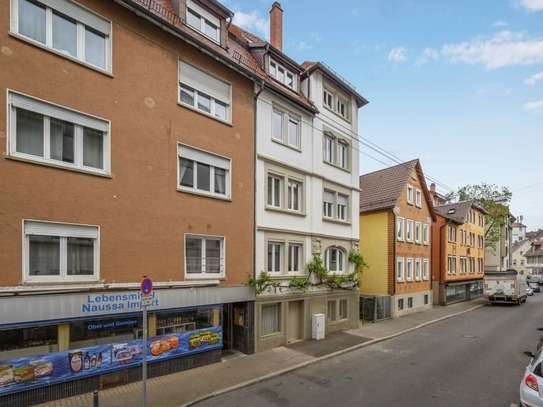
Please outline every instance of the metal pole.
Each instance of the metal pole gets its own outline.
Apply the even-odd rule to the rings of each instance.
[[[143,402],[142,407],[146,407],[146,392],[147,370],[147,305],[143,304],[143,343],[142,350],[143,354],[142,373],[143,395]]]
[[[99,394],[98,390],[94,390],[93,393],[93,407],[99,407],[99,398],[98,394]]]

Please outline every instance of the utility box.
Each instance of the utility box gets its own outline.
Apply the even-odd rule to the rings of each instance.
[[[312,315],[312,338],[317,340],[325,338],[325,314],[316,314]]]

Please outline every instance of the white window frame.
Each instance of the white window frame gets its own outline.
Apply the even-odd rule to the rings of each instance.
[[[396,264],[396,278],[398,282],[404,282],[405,280],[405,259],[402,257],[397,257]]]
[[[191,0],[187,0],[187,26],[197,31],[208,38],[217,43],[220,43],[220,32],[221,28],[220,19],[216,17],[207,11]],[[199,20],[199,25],[194,25],[189,23],[189,13],[190,13]],[[212,26],[210,27],[215,28],[214,35],[210,35],[210,34],[206,28]]]
[[[94,69],[111,73],[111,21],[104,18],[93,11],[72,1],[64,0],[38,0],[45,8],[45,37],[43,42],[25,35],[21,31],[19,13],[19,0],[11,0],[11,23],[10,27],[11,33],[19,38],[59,55],[85,65]],[[69,19],[76,23],[75,32],[75,45],[76,55],[71,55],[67,50],[59,50],[54,47],[53,38],[53,34],[54,20],[53,15],[59,16],[64,20]],[[103,66],[97,65],[87,60],[86,51],[86,40],[87,30],[93,34],[104,38],[103,62]]]
[[[429,234],[430,228],[428,224],[423,224],[423,243],[424,245],[428,245],[431,243],[429,242],[430,236],[430,232]]]
[[[350,221],[350,196],[341,192],[326,188],[323,190],[323,220],[347,223]]]
[[[285,270],[285,242],[277,240],[269,240],[267,243],[266,268],[268,273],[272,275],[277,275],[284,274]]]
[[[407,220],[406,235],[406,241],[409,242],[413,242],[413,232],[414,232],[413,228],[414,224],[413,225],[413,220],[409,219]]]
[[[456,273],[456,256],[452,255],[448,255],[447,260],[447,273],[451,275],[455,275]]]
[[[303,200],[303,183],[300,181],[292,179],[288,179],[287,183],[287,210],[297,212],[301,212],[302,208]]]
[[[292,90],[297,91],[298,89],[298,75],[294,72],[285,67],[285,66],[272,58],[269,58],[269,72],[270,76],[279,82]]]
[[[304,265],[302,257],[303,251],[303,244],[296,242],[287,242],[287,274],[304,274]],[[297,264],[297,269],[292,265]]]
[[[421,242],[421,222],[416,221],[415,224],[415,242],[420,244]]]
[[[350,146],[347,140],[335,136],[332,132],[325,130],[323,133],[323,162],[334,166],[344,170],[350,170],[350,159],[351,151]]]
[[[422,274],[423,281],[424,280],[429,280],[429,271],[430,269],[429,264],[429,260],[427,259],[423,259]]]
[[[100,275],[100,230],[98,226],[77,224],[58,223],[29,220],[23,220],[23,281],[28,283],[81,282],[94,282],[99,281]],[[30,241],[30,236],[39,236],[58,237],[59,241],[59,275],[30,275],[31,262],[30,253],[31,248]],[[80,238],[93,239],[93,275],[67,275],[68,259],[68,238]]]
[[[39,163],[45,165],[100,175],[111,175],[111,159],[110,154],[111,148],[110,125],[109,121],[42,100],[8,90],[8,129],[9,133],[8,142],[8,157]],[[43,156],[17,151],[17,113],[18,109],[26,110],[34,114],[42,116],[43,122]],[[73,163],[52,158],[51,127],[52,119],[68,123],[74,126]],[[84,134],[86,128],[103,134],[102,143],[102,169],[85,165],[84,158]]]
[[[284,192],[283,191],[285,182],[284,177],[273,173],[268,173],[266,186],[267,184],[267,207],[280,209],[282,206]]]
[[[327,89],[325,88],[323,91],[323,105],[328,108],[328,109],[333,110],[334,104],[334,94]]]
[[[459,259],[460,269],[460,274],[466,274],[467,270],[467,261],[466,257],[462,256],[461,255]]]
[[[190,63],[180,59],[178,73],[178,103],[183,106],[189,107],[197,112],[208,116],[220,121],[231,123],[231,106],[232,88],[231,84],[211,73],[203,70]],[[209,101],[209,107],[203,105],[203,101]]]
[[[210,278],[217,279],[225,277],[225,263],[226,265],[225,256],[225,238],[222,236],[207,235],[189,234],[185,234],[184,239],[184,267],[185,265],[184,273],[186,279],[208,279]],[[187,244],[189,239],[197,240],[201,242],[201,254],[199,264],[200,272],[190,272],[188,267]],[[219,271],[207,271],[209,261],[206,252],[208,240],[210,242],[220,242],[220,253],[218,265],[219,267]]]
[[[412,205],[413,203],[414,195],[414,187],[410,185],[407,185],[407,195],[406,200],[407,198],[407,203]]]
[[[346,273],[347,269],[347,265],[346,261],[347,257],[346,251],[340,247],[336,246],[330,246],[325,250],[324,255],[324,263],[326,267],[330,273],[342,274]],[[332,269],[332,262],[334,255],[336,259],[335,263],[337,264],[337,269]]]
[[[296,176],[296,174],[286,174],[277,172],[273,170],[268,170],[266,180],[266,208],[268,209],[285,211],[285,213],[300,214],[304,213],[305,207],[305,184],[303,179]],[[270,182],[272,184],[270,189]],[[295,204],[297,202],[297,208]]]
[[[178,160],[177,183],[177,190],[183,192],[188,192],[218,198],[228,199],[231,198],[231,160],[227,158],[186,145],[178,143]],[[209,167],[209,176],[208,180],[209,190],[199,188],[199,169],[204,166]],[[184,178],[183,168],[181,162],[185,160],[192,163],[192,186],[185,181],[186,185],[182,185]],[[217,186],[222,178],[221,172],[224,172],[224,192],[217,190]]]
[[[272,131],[271,135],[273,141],[278,142],[290,147],[300,150],[301,148],[301,126],[302,122],[301,118],[289,113],[285,110],[274,106],[272,110]],[[280,119],[280,126],[278,129],[276,118]],[[291,132],[292,128],[291,125],[295,125],[295,131]]]
[[[405,239],[405,219],[402,217],[398,217],[397,220],[397,240],[402,241],[406,240]]]
[[[420,208],[422,207],[422,192],[421,190],[417,188],[415,192],[415,205]]]
[[[413,258],[407,258],[406,261],[406,277],[407,281],[413,281]]]
[[[416,258],[415,261],[415,279],[416,281],[420,281],[421,279],[421,272],[422,262],[420,258]]]

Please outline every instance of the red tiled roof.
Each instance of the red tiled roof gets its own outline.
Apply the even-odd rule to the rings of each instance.
[[[458,223],[463,223],[467,220],[467,216],[473,205],[473,201],[471,200],[469,201],[465,201],[447,204],[435,206],[435,211],[441,215],[449,219]]]

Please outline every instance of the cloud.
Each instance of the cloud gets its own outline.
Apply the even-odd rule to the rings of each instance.
[[[519,0],[518,4],[523,8],[527,9],[529,11],[539,11],[543,10],[543,0]]]
[[[524,84],[532,85],[536,83],[537,81],[542,80],[543,80],[543,71],[540,72],[532,75],[526,79],[525,78]]]
[[[508,26],[508,23],[500,20],[499,20],[495,22],[494,22],[492,26],[495,27],[501,27]]]
[[[263,36],[265,39],[269,39],[269,20],[261,17],[257,11],[253,11],[250,13],[245,13],[241,11],[236,11],[233,18],[232,23],[250,32],[254,32],[259,35]]]
[[[525,33],[516,33],[508,31],[503,31],[493,35],[492,37],[479,37],[470,42],[465,42],[457,44],[446,44],[441,48],[441,53],[450,59],[451,62],[458,63],[465,63],[475,65],[480,64],[491,70],[507,66],[530,65],[543,63],[543,38],[527,38]]]
[[[439,57],[439,52],[431,48],[425,48],[421,56],[415,61],[415,66],[420,66],[426,64],[428,61],[433,60],[437,60]]]
[[[541,110],[539,111],[543,112],[543,100],[538,100],[540,101],[528,102],[523,105],[523,106],[526,111],[534,111]]]
[[[308,44],[305,42],[301,41],[296,45],[296,49],[299,51],[303,51],[307,50],[312,49],[312,45]]]
[[[406,61],[406,52],[407,52],[406,48],[402,47],[398,47],[391,50],[388,55],[388,59],[389,61],[400,62]]]

